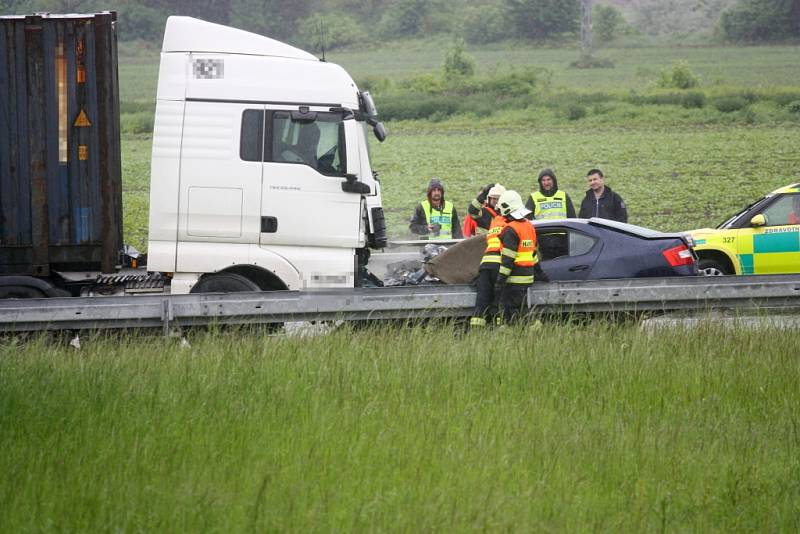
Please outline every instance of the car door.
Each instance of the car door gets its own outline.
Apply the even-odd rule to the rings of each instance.
[[[748,226],[741,228],[737,231],[737,251],[743,274],[783,274],[800,272],[800,221],[800,194],[784,194],[774,200],[757,214],[753,214],[746,223]],[[763,215],[765,224],[761,226],[752,226],[749,221],[758,214]]]
[[[537,239],[539,246],[538,252],[542,268],[552,281],[561,280],[584,280],[590,277],[593,267],[602,249],[603,244],[597,237],[568,227],[548,226],[541,228],[537,227]]]
[[[262,211],[261,246],[283,245],[335,247],[357,247],[360,235],[361,216],[361,195],[343,191],[342,185],[345,181],[345,153],[354,156],[356,170],[360,156],[358,146],[346,148],[342,113],[318,111],[303,108],[299,110],[266,110],[265,149],[261,198]]]

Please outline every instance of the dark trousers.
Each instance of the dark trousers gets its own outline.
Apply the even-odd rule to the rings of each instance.
[[[527,291],[530,286],[526,284],[506,284],[503,296],[503,315],[505,323],[510,323],[520,318],[527,312],[525,304],[526,304]]]
[[[475,309],[473,313],[473,317],[480,317],[488,321],[497,313],[495,305],[494,286],[499,270],[499,263],[488,268],[480,268],[476,286],[477,292]]]

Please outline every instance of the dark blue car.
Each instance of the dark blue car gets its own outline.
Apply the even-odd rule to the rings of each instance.
[[[541,220],[534,221],[539,245],[539,257],[542,267],[552,281],[598,279],[652,277],[691,276],[698,275],[696,257],[689,238],[679,233],[663,233],[637,226],[598,218],[585,219]]]

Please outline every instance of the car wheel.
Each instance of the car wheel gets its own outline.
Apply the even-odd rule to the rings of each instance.
[[[709,259],[701,259],[698,264],[698,269],[701,275],[708,276],[721,276],[730,274],[717,260]]]

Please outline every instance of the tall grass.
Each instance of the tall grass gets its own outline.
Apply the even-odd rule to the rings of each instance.
[[[634,327],[599,324],[465,333],[445,326],[337,332],[311,339],[222,334],[197,335],[189,348],[155,338],[136,337],[84,339],[81,351],[42,340],[20,345],[6,341],[0,349],[0,531],[9,532],[36,530],[208,531],[277,530],[589,530],[796,531],[800,526],[800,369],[798,332],[707,330],[644,333]]]

